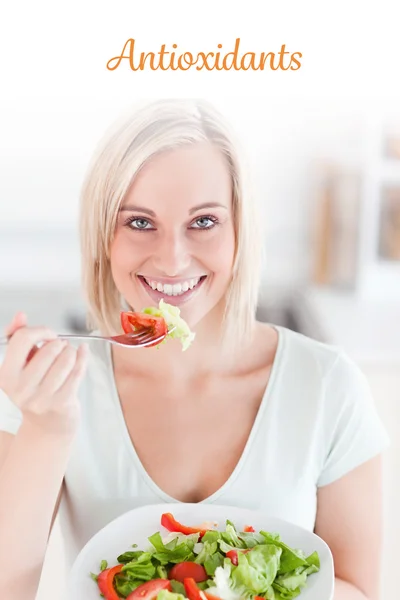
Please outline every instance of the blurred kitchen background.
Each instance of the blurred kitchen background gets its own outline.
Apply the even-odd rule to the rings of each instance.
[[[385,501],[384,598],[395,598],[393,573],[397,568],[397,543],[400,530],[400,480],[400,223],[400,111],[398,103],[355,98],[321,97],[209,98],[228,116],[235,126],[246,150],[265,231],[265,262],[259,306],[259,319],[285,326],[315,338],[343,347],[364,371],[370,383],[381,416],[393,442],[385,457]],[[62,97],[14,98],[13,104],[0,117],[0,328],[4,327],[18,309],[26,311],[32,324],[45,324],[61,332],[82,330],[85,326],[85,310],[79,287],[80,273],[77,222],[79,189],[89,158],[104,130],[128,104],[127,99]],[[59,533],[57,527],[51,542],[39,600],[54,598],[51,581],[62,573]]]

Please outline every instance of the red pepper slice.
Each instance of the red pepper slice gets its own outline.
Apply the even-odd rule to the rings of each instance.
[[[203,592],[206,597],[207,600],[221,600],[221,598],[209,593],[206,591]],[[266,599],[261,599],[264,600]]]
[[[238,564],[238,551],[236,550],[231,550],[227,552],[226,555],[231,561],[234,566],[237,566]],[[243,550],[239,550],[240,552],[244,554],[250,552],[251,549],[247,549]]]
[[[114,587],[114,578],[117,573],[121,572],[123,565],[118,565],[111,568],[106,569],[99,574],[97,579],[97,583],[100,590],[106,600],[121,600],[117,593]]]
[[[198,528],[189,527],[182,524],[175,519],[171,513],[164,513],[161,517],[161,525],[169,531],[182,533],[188,535],[196,533],[200,533],[200,539],[208,530],[202,530]]]
[[[184,582],[185,591],[187,596],[189,600],[204,600],[204,596],[202,596],[202,592],[201,591],[198,587],[194,579],[192,578],[185,578],[183,584]]]
[[[222,600],[218,597],[205,591],[201,591],[198,587],[194,579],[190,578],[185,578],[183,584],[184,582],[185,591],[189,600],[204,600],[204,598],[207,600]]]
[[[246,525],[244,528],[244,532],[250,532],[255,533],[255,529],[251,526]]]

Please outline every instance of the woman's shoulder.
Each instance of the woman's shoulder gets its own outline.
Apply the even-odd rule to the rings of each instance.
[[[314,381],[318,381],[323,384],[325,392],[324,396],[328,398],[332,396],[344,398],[352,396],[354,400],[361,397],[365,400],[370,397],[369,385],[366,377],[361,368],[348,354],[342,347],[319,340],[282,326],[276,326],[280,340],[281,351],[285,358],[285,368],[299,384]]]
[[[317,370],[323,375],[328,373],[345,355],[342,348],[329,343],[317,339],[284,326],[267,323],[258,323],[260,337],[271,338],[271,330],[275,331],[276,341],[276,357],[278,361],[284,358],[286,366],[296,371],[297,368]]]
[[[274,325],[279,334],[279,344],[285,352],[287,359],[292,366],[296,365],[309,366],[315,369],[318,369],[321,374],[328,374],[331,370],[335,368],[343,361],[351,362],[341,347],[336,345],[279,325]]]

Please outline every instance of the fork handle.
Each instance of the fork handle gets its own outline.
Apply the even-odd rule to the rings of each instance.
[[[101,340],[105,339],[101,336],[85,335],[65,334],[61,334],[57,336],[60,339],[75,339],[80,340],[89,339]],[[0,340],[0,346],[3,345],[7,345],[9,341],[9,337],[1,337]]]
[[[73,334],[58,334],[57,338],[62,339],[70,339],[83,340],[87,339],[104,340],[104,336],[83,335]]]

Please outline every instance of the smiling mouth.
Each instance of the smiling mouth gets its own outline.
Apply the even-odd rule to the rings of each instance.
[[[157,291],[167,296],[175,297],[184,295],[188,292],[193,290],[201,283],[206,279],[206,275],[185,280],[178,283],[163,283],[153,279],[138,275],[139,278],[150,288],[154,291]]]

